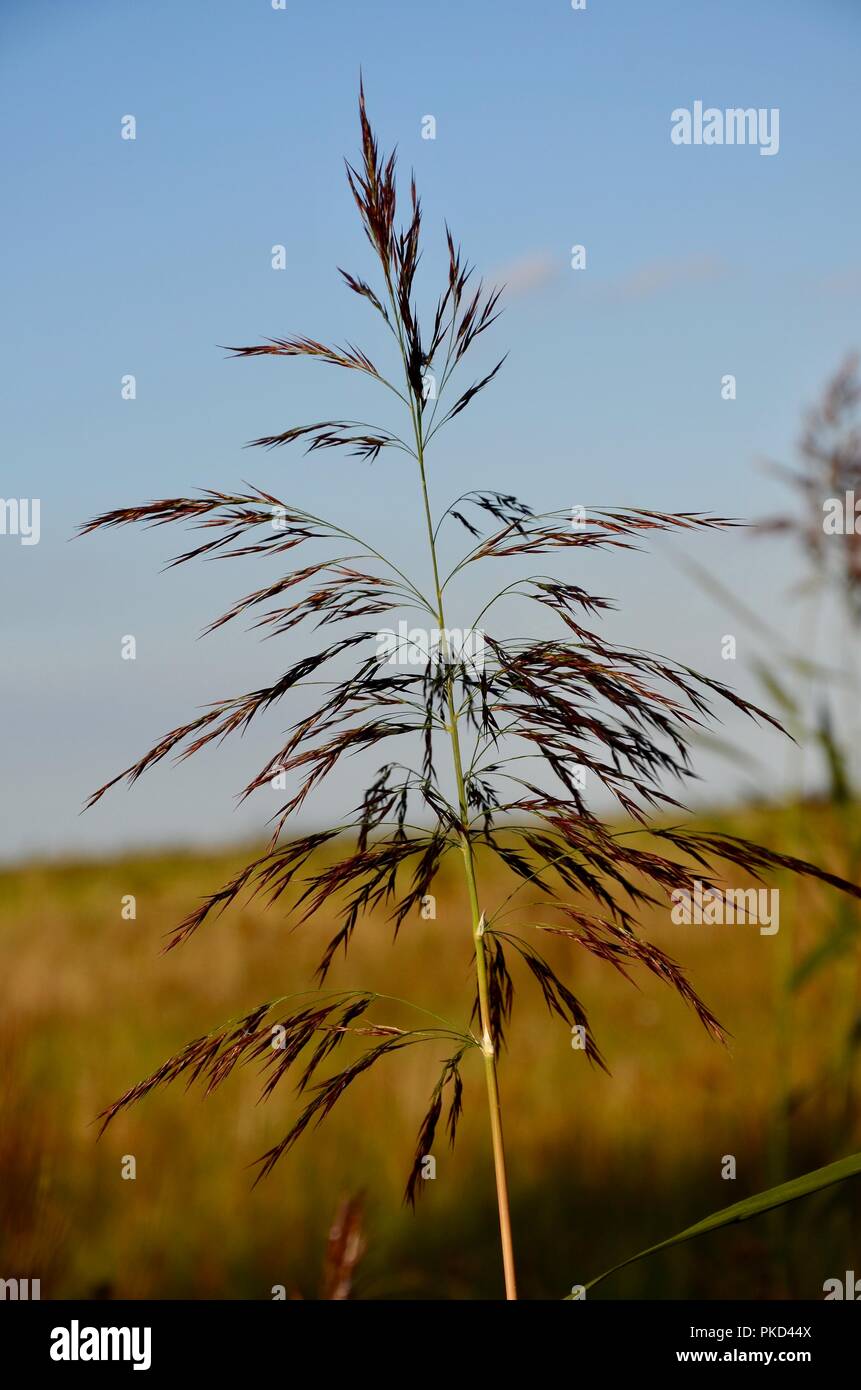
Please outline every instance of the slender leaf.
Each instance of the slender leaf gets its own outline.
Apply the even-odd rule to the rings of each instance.
[[[620,1262],[585,1285],[586,1290],[593,1288],[614,1273],[659,1251],[727,1226],[750,1219],[843,1181],[861,1174],[861,1151],[745,1199],[710,1215],[679,1233]]]

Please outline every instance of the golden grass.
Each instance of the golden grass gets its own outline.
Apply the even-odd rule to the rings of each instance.
[[[241,1070],[209,1100],[180,1089],[154,1093],[96,1142],[95,1113],[192,1038],[274,996],[308,988],[331,922],[312,922],[291,933],[278,915],[251,904],[206,925],[185,947],[160,957],[161,938],[194,903],[244,862],[241,851],[210,856],[146,856],[96,864],[26,865],[1,874],[4,1081],[0,1095],[0,1276],[41,1277],[43,1297],[270,1297],[273,1284],[311,1298],[318,1292],[328,1226],[343,1195],[365,1192],[367,1250],[354,1291],[359,1298],[498,1296],[498,1251],[482,1076],[477,1054],[466,1059],[466,1117],[454,1152],[437,1136],[437,1181],[426,1184],[415,1217],[400,1204],[417,1128],[446,1049],[412,1049],[359,1080],[320,1131],[310,1133],[254,1192],[250,1163],[288,1129],[297,1101],[286,1089],[258,1107],[254,1072]],[[586,1005],[613,1076],[591,1070],[522,970],[501,1078],[523,1296],[556,1298],[625,1255],[770,1182],[769,1147],[782,1061],[775,1037],[780,961],[803,952],[830,926],[834,900],[817,887],[781,880],[781,934],[761,938],[754,927],[677,927],[662,913],[648,922],[652,938],[686,967],[694,984],[733,1035],[728,1051],[714,1043],[673,992],[640,971],[635,991],[608,967],[563,942],[539,942]],[[613,1277],[600,1296],[821,1297],[822,1281],[858,1263],[847,1226],[856,1198],[840,1192],[802,1205],[783,1221],[716,1235]],[[454,859],[437,884],[437,919],[405,923],[395,949],[382,917],[360,924],[347,962],[339,957],[328,983],[407,996],[462,1025],[471,1007],[470,936]],[[792,1085],[814,1089],[794,1107],[791,1173],[835,1157],[839,1060],[857,985],[856,960],[849,956],[820,974],[792,1004]],[[824,810],[724,817],[726,827],[841,869],[838,827]],[[379,1005],[374,1018],[402,1024],[403,1009]],[[721,1158],[736,1155],[738,1179],[721,1180]],[[120,917],[125,893],[137,896],[137,920]],[[120,1162],[135,1155],[138,1177],[124,1182]],[[842,1135],[841,1154],[859,1146],[857,1132]],[[509,890],[499,879],[484,886],[489,899]]]

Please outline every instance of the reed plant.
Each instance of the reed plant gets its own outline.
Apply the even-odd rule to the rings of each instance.
[[[245,893],[258,894],[299,923],[338,903],[338,929],[322,950],[315,990],[275,999],[191,1042],[103,1111],[102,1125],[149,1093],[180,1078],[211,1093],[242,1063],[259,1066],[263,1099],[293,1075],[305,1104],[284,1136],[259,1158],[258,1180],[271,1172],[310,1126],[320,1123],[355,1081],[408,1048],[428,1044],[442,1057],[405,1186],[411,1204],[422,1189],[423,1166],[443,1122],[453,1145],[474,1057],[484,1076],[506,1296],[518,1296],[500,1086],[500,1061],[521,970],[594,1067],[607,1069],[583,1002],[545,956],[542,941],[561,940],[606,962],[627,980],[641,966],[675,990],[717,1042],[725,1031],[676,962],[641,931],[640,914],[678,890],[719,889],[723,869],[756,876],[780,868],[813,876],[858,897],[859,889],[813,865],[728,834],[695,830],[685,822],[681,788],[693,775],[689,743],[722,701],[756,721],[778,722],[726,686],[676,661],[611,641],[600,632],[600,618],[613,604],[582,586],[582,563],[592,551],[623,552],[653,533],[708,533],[736,523],[703,513],[600,507],[574,518],[567,508],[541,513],[506,491],[471,489],[439,511],[431,503],[432,457],[442,433],[498,377],[504,358],[469,378],[463,372],[498,317],[501,292],[479,281],[446,227],[447,271],[427,313],[418,306],[423,214],[413,178],[400,225],[395,154],[381,155],[360,88],[361,156],[346,176],[376,268],[376,279],[341,271],[344,284],[378,317],[389,348],[389,366],[355,345],[331,346],[302,335],[229,349],[235,357],[309,358],[364,378],[399,418],[382,424],[342,418],[293,425],[252,441],[268,451],[300,443],[312,455],[344,449],[362,464],[410,469],[415,479],[415,543],[425,547],[424,562],[408,575],[373,541],[261,488],[174,497],[101,513],[84,530],[191,523],[204,537],[173,559],[266,556],[279,568],[271,583],[248,593],[211,624],[210,631],[244,617],[269,636],[283,636],[301,625],[338,634],[292,663],[269,684],[220,700],[164,736],[150,751],[92,795],[90,806],[122,778],[131,783],[171,754],[182,760],[239,732],[275,706],[315,697],[241,791],[244,798],[279,784],[288,788],[265,849],[199,905],[168,935],[167,950],[183,944]],[[445,1021],[416,1003],[414,1027],[394,1024],[384,1014],[393,1003],[369,989],[326,990],[329,969],[367,914],[387,909],[396,935],[420,915],[443,859],[453,853],[461,859],[464,919],[448,924],[447,951],[469,945],[474,983],[461,1020]],[[350,756],[373,750],[384,760],[339,824],[311,830],[296,823],[310,797]],[[419,612],[429,635],[420,661],[399,668],[370,620]],[[478,568],[503,572],[504,581],[466,627],[453,628],[455,581]],[[517,638],[488,626],[516,594],[557,624],[557,636]],[[497,902],[485,867],[495,858],[516,886]],[[466,533],[465,547],[447,570],[444,558],[452,527]],[[280,562],[301,548],[307,560],[285,572]],[[596,796],[616,809],[599,813]]]

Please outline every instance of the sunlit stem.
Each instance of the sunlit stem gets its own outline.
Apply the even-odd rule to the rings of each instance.
[[[464,778],[458,715],[455,704],[452,673],[449,665],[446,689],[449,718],[448,729],[457,788],[461,827],[459,834],[471,912],[481,1035],[493,1152],[506,1297],[511,1301],[517,1298],[515,1266],[496,1059],[496,1048],[491,1026],[487,961],[484,940],[485,920],[480,908],[472,840],[469,831],[469,812]],[[443,646],[443,659],[448,660],[445,616],[424,463],[424,446],[420,413],[413,407],[413,417],[424,507],[433,571],[439,629]]]

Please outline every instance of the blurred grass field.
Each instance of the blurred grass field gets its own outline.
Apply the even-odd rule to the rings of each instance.
[[[292,932],[278,913],[253,902],[207,924],[186,946],[161,957],[162,935],[246,860],[242,847],[231,853],[139,856],[100,863],[28,864],[0,872],[3,1069],[0,1084],[0,1276],[41,1278],[43,1298],[270,1298],[273,1285],[308,1299],[318,1294],[327,1232],[340,1198],[364,1193],[367,1251],[352,1289],[357,1299],[498,1297],[500,1290],[497,1230],[482,1070],[477,1052],[466,1060],[465,1114],[455,1151],[436,1136],[437,1180],[425,1183],[415,1216],[401,1202],[417,1133],[446,1049],[422,1046],[385,1060],[353,1085],[320,1130],[306,1134],[269,1177],[252,1191],[252,1161],[286,1132],[298,1101],[286,1088],[258,1106],[254,1071],[242,1068],[208,1100],[179,1087],[155,1092],[96,1140],[96,1112],[193,1038],[273,997],[308,988],[333,922],[317,919]],[[522,1297],[556,1298],[628,1255],[773,1182],[860,1148],[846,1035],[859,1006],[858,947],[843,952],[790,997],[780,984],[788,969],[834,929],[837,895],[781,876],[781,932],[766,938],[753,926],[680,927],[658,912],[645,922],[650,937],[685,966],[694,985],[733,1036],[727,1051],[715,1043],[672,991],[641,971],[636,988],[569,942],[536,941],[584,1003],[613,1075],[592,1071],[562,1023],[548,1015],[534,981],[512,961],[518,993],[501,1078]],[[707,1237],[620,1272],[594,1292],[602,1298],[821,1298],[823,1280],[859,1266],[858,1184],[820,1195],[770,1218]],[[360,922],[348,958],[338,957],[328,984],[405,996],[463,1026],[471,1009],[470,938],[457,856],[451,855],[436,884],[437,919],[407,921],[394,947],[383,913]],[[743,834],[845,873],[850,812],[810,806],[750,810],[708,818],[709,826]],[[481,889],[490,908],[511,886],[485,872]],[[380,1004],[372,1012],[378,1021],[403,1023],[408,1017],[398,1004]],[[779,1101],[790,1084],[790,1142],[780,1139]],[[121,899],[131,893],[138,900],[136,921],[122,920]],[[736,1181],[720,1177],[724,1155],[737,1158]],[[121,1179],[122,1157],[136,1156],[136,1180]]]

